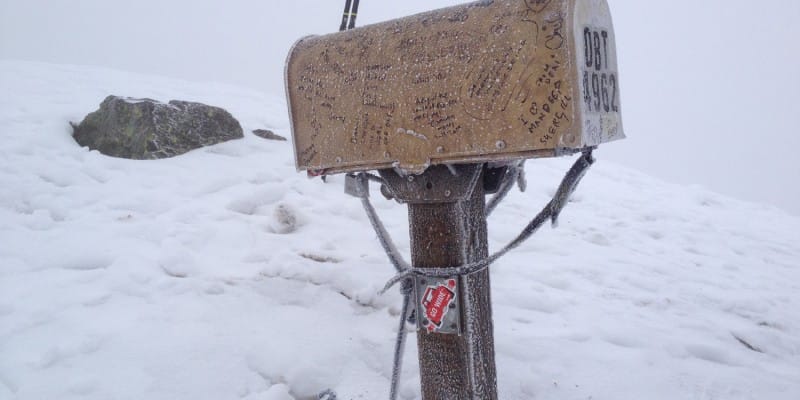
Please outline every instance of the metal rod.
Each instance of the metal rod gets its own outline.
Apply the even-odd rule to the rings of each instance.
[[[354,0],[352,8],[350,14],[350,18],[349,25],[347,29],[351,29],[355,28],[355,26],[359,5],[359,0]]]
[[[339,31],[345,31],[347,28],[348,22],[350,18],[350,16],[351,0],[346,0],[345,5],[344,11],[342,17],[341,25],[340,26]]]

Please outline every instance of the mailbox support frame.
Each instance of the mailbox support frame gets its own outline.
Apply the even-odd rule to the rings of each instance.
[[[586,170],[594,161],[590,152],[601,143],[624,138],[619,106],[615,37],[606,0],[482,1],[425,13],[330,36],[303,38],[292,47],[285,67],[296,167],[313,176],[347,172],[346,192],[360,198],[397,273],[383,291],[401,282],[404,301],[396,348],[390,399],[395,400],[401,365],[411,298],[416,312],[419,365],[423,400],[497,400],[497,391],[489,265],[535,233],[548,220],[554,223]],[[580,152],[584,153],[566,175],[554,197],[512,242],[489,257],[487,241],[487,216],[498,202],[493,199],[487,211],[485,194],[501,187],[504,194],[521,170],[511,165],[522,159],[561,156]],[[382,182],[381,193],[408,205],[412,266],[400,256],[369,202],[368,180]],[[426,302],[419,297],[420,290],[441,288],[444,281],[448,286]],[[436,326],[418,327],[427,314]],[[386,52],[396,52],[396,63],[386,63]],[[344,17],[355,17],[347,0]],[[452,329],[441,329],[445,314]],[[380,178],[365,172],[378,169]],[[477,21],[471,29],[464,22]],[[493,171],[486,165],[501,165]],[[457,293],[444,292],[455,287]]]

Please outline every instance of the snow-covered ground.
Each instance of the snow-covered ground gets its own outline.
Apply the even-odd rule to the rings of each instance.
[[[387,395],[400,294],[394,291],[382,297],[376,293],[393,273],[357,200],[343,194],[342,177],[332,177],[327,184],[295,172],[290,143],[263,140],[248,132],[265,127],[290,137],[283,98],[225,85],[192,83],[93,68],[0,61],[0,399],[190,399],[305,400],[330,387],[344,399],[382,399]],[[669,184],[603,160],[603,150],[554,230],[548,227],[492,267],[499,392],[502,399],[761,399],[797,400],[800,390],[800,220],[771,207],[742,202],[697,188]],[[109,158],[74,144],[68,121],[79,121],[108,94],[198,101],[224,107],[242,122],[246,138],[161,161],[133,161]],[[489,220],[490,246],[496,249],[511,239],[551,196],[571,159],[529,161],[527,193],[513,193]],[[376,204],[402,251],[408,253],[406,208],[376,199]],[[419,397],[416,345],[412,336],[408,345],[401,394],[405,400]]]

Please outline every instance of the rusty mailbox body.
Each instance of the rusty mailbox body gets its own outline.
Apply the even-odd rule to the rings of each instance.
[[[422,173],[429,165],[513,160],[568,154],[624,137],[620,115],[620,95],[614,32],[606,0],[496,0],[474,2],[324,36],[312,36],[299,40],[290,51],[286,67],[286,81],[297,168],[313,175],[399,167],[405,173]]]

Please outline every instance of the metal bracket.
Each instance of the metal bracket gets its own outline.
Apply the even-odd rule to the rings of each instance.
[[[345,193],[357,198],[362,199],[369,198],[369,181],[367,177],[363,174],[347,174],[345,177]]]
[[[414,306],[416,310],[416,320],[418,328],[428,333],[451,334],[462,335],[460,277],[438,278],[421,277],[417,276],[414,280]]]
[[[498,192],[503,182],[506,178],[509,170],[508,166],[491,167],[487,164],[484,170],[484,177],[483,182],[484,192],[487,194],[494,194]]]
[[[391,188],[392,193],[397,201],[403,203],[446,203],[462,201],[470,197],[483,168],[483,164],[463,164],[459,165],[441,165],[429,167],[422,175],[402,175],[392,169],[384,169],[379,171],[381,176]]]

